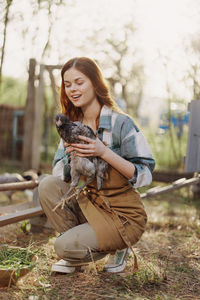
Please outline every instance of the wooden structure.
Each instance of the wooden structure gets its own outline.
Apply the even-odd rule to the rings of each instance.
[[[200,172],[200,100],[192,100],[189,105],[190,116],[189,123],[189,131],[188,136],[187,151],[185,165],[185,172]]]
[[[1,119],[0,128],[0,158],[14,159],[21,160],[22,158],[22,153],[23,131],[24,107],[16,107],[9,105],[5,104],[1,104],[0,107],[0,121]]]
[[[153,175],[153,181],[159,182],[170,183],[171,183],[179,179],[184,178],[188,179],[193,177],[194,176],[194,172],[185,172],[169,171],[157,171],[155,170],[152,175]]]
[[[187,145],[187,149],[185,165],[185,172],[200,172],[200,116],[200,100],[193,100],[189,103],[188,110],[190,111],[189,126],[188,138]],[[192,187],[193,192],[193,196],[196,200],[200,199],[200,183],[199,183]]]
[[[21,206],[17,206],[13,207],[15,210],[14,212],[10,211],[5,215],[4,216],[0,216],[0,226],[3,226],[21,221],[27,219],[33,218],[43,214],[44,213],[41,207],[41,206],[32,207],[23,204],[23,209],[21,209]],[[8,212],[8,209],[7,210]]]
[[[43,211],[37,200],[38,199],[33,199],[33,201],[25,203],[22,203],[14,205],[9,205],[5,207],[1,207],[1,213],[6,214],[2,216],[0,216],[0,226],[4,226],[13,223],[26,219],[32,218],[43,214]],[[38,186],[38,181],[28,181],[26,182],[12,183],[0,184],[0,192],[2,191],[19,190],[32,189]]]
[[[58,94],[56,90],[56,86],[55,81],[53,74],[53,69],[61,69],[62,65],[47,65],[41,64],[40,67],[39,75],[36,75],[36,69],[37,64],[35,59],[30,59],[29,66],[29,70],[28,89],[26,106],[25,110],[24,129],[23,157],[23,166],[28,169],[30,168],[37,169],[39,168],[40,158],[41,139],[42,133],[42,112],[43,108],[44,88],[44,72],[48,71],[54,98],[55,103],[58,103]]]
[[[146,198],[163,194],[179,189],[188,186],[198,184],[200,183],[200,178],[199,173],[197,176],[189,179],[183,178],[181,178],[175,181],[171,184],[164,187],[157,186],[146,191],[148,192],[141,194],[141,198],[143,199]]]
[[[42,215],[44,213],[40,205],[36,199],[29,203],[25,204],[11,205],[5,208],[2,212],[7,213],[0,217],[0,226],[4,226],[13,223],[26,219],[27,219]],[[166,193],[188,186],[200,184],[200,176],[198,173],[195,177],[187,179],[185,178],[181,178],[164,187],[158,186],[150,189],[145,193],[141,194],[142,199],[159,195]],[[0,184],[0,191],[11,190],[23,190],[27,188],[32,188],[37,187],[39,181],[31,181],[27,182],[17,183]]]

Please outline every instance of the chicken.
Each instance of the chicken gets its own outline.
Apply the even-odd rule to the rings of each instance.
[[[39,175],[41,175],[40,171],[36,172],[35,170],[27,170],[29,171],[25,171],[22,175],[18,173],[8,173],[0,174],[0,184],[10,183],[14,183],[27,181],[32,180],[37,180]],[[12,198],[13,194],[17,191],[9,190],[11,191],[5,191],[2,193],[6,194],[10,201],[11,204],[12,202]],[[28,190],[25,191],[28,192]]]
[[[61,199],[64,207],[65,200],[75,187],[77,187],[82,174],[86,179],[85,183],[81,185],[78,189],[77,194],[77,198],[82,190],[96,177],[97,183],[97,188],[99,191],[102,187],[103,179],[104,179],[108,164],[104,160],[99,157],[82,157],[76,156],[75,151],[72,151],[70,155],[71,160],[70,164],[71,168],[71,182],[70,187],[66,194]],[[86,143],[77,137],[80,135],[93,139],[96,139],[96,135],[90,127],[79,122],[73,122],[68,119],[64,114],[56,114],[56,127],[59,134],[64,141],[69,144],[74,143]]]
[[[0,184],[10,183],[21,182],[26,180],[19,174],[17,173],[11,173],[13,174],[7,173],[3,173],[5,174],[0,174]],[[12,199],[13,194],[17,191],[4,191],[3,193],[9,198],[9,202],[12,203],[13,201],[13,197]]]

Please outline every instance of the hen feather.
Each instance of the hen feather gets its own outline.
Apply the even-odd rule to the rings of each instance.
[[[86,182],[80,187],[78,193],[88,184],[96,177],[97,183],[97,188],[99,191],[102,187],[103,181],[108,164],[104,160],[99,157],[81,157],[77,156],[74,150],[70,155],[71,160],[70,164],[71,168],[71,183],[69,191],[67,193],[68,196],[73,188],[77,187],[79,180],[82,174],[86,178]],[[79,134],[80,135],[93,139],[96,139],[96,135],[90,127],[79,122],[73,122],[68,119],[65,114],[56,114],[56,127],[58,132],[60,136],[65,142],[70,144],[73,143],[86,143],[78,138]],[[66,195],[63,196],[66,197]]]

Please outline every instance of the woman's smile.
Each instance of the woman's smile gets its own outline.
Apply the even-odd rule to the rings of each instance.
[[[77,94],[79,95],[71,95],[71,98],[75,101],[79,100],[81,96],[81,94]]]

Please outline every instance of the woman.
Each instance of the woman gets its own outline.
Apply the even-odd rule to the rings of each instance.
[[[84,57],[70,59],[63,67],[61,73],[62,78],[60,99],[63,113],[72,121],[79,121],[91,127],[97,136],[96,141],[80,135],[80,140],[87,142],[86,144],[75,144],[67,145],[61,140],[53,161],[53,176],[49,176],[42,180],[39,186],[40,202],[51,224],[61,235],[56,239],[55,250],[61,260],[52,266],[52,271],[64,272],[69,273],[75,271],[76,267],[86,264],[91,261],[100,259],[109,253],[115,254],[114,264],[105,266],[105,270],[109,272],[122,271],[126,264],[127,250],[139,240],[145,229],[147,217],[139,195],[135,188],[150,184],[152,180],[152,173],[155,163],[147,142],[131,118],[120,110],[109,94],[109,90],[98,66],[93,60]],[[74,199],[67,204],[63,210],[59,207],[54,212],[53,209],[69,187],[70,175],[70,154],[74,150],[76,155],[84,157],[93,156],[99,156],[109,164],[101,191],[97,191],[95,179],[86,189],[80,196],[78,200]]]

